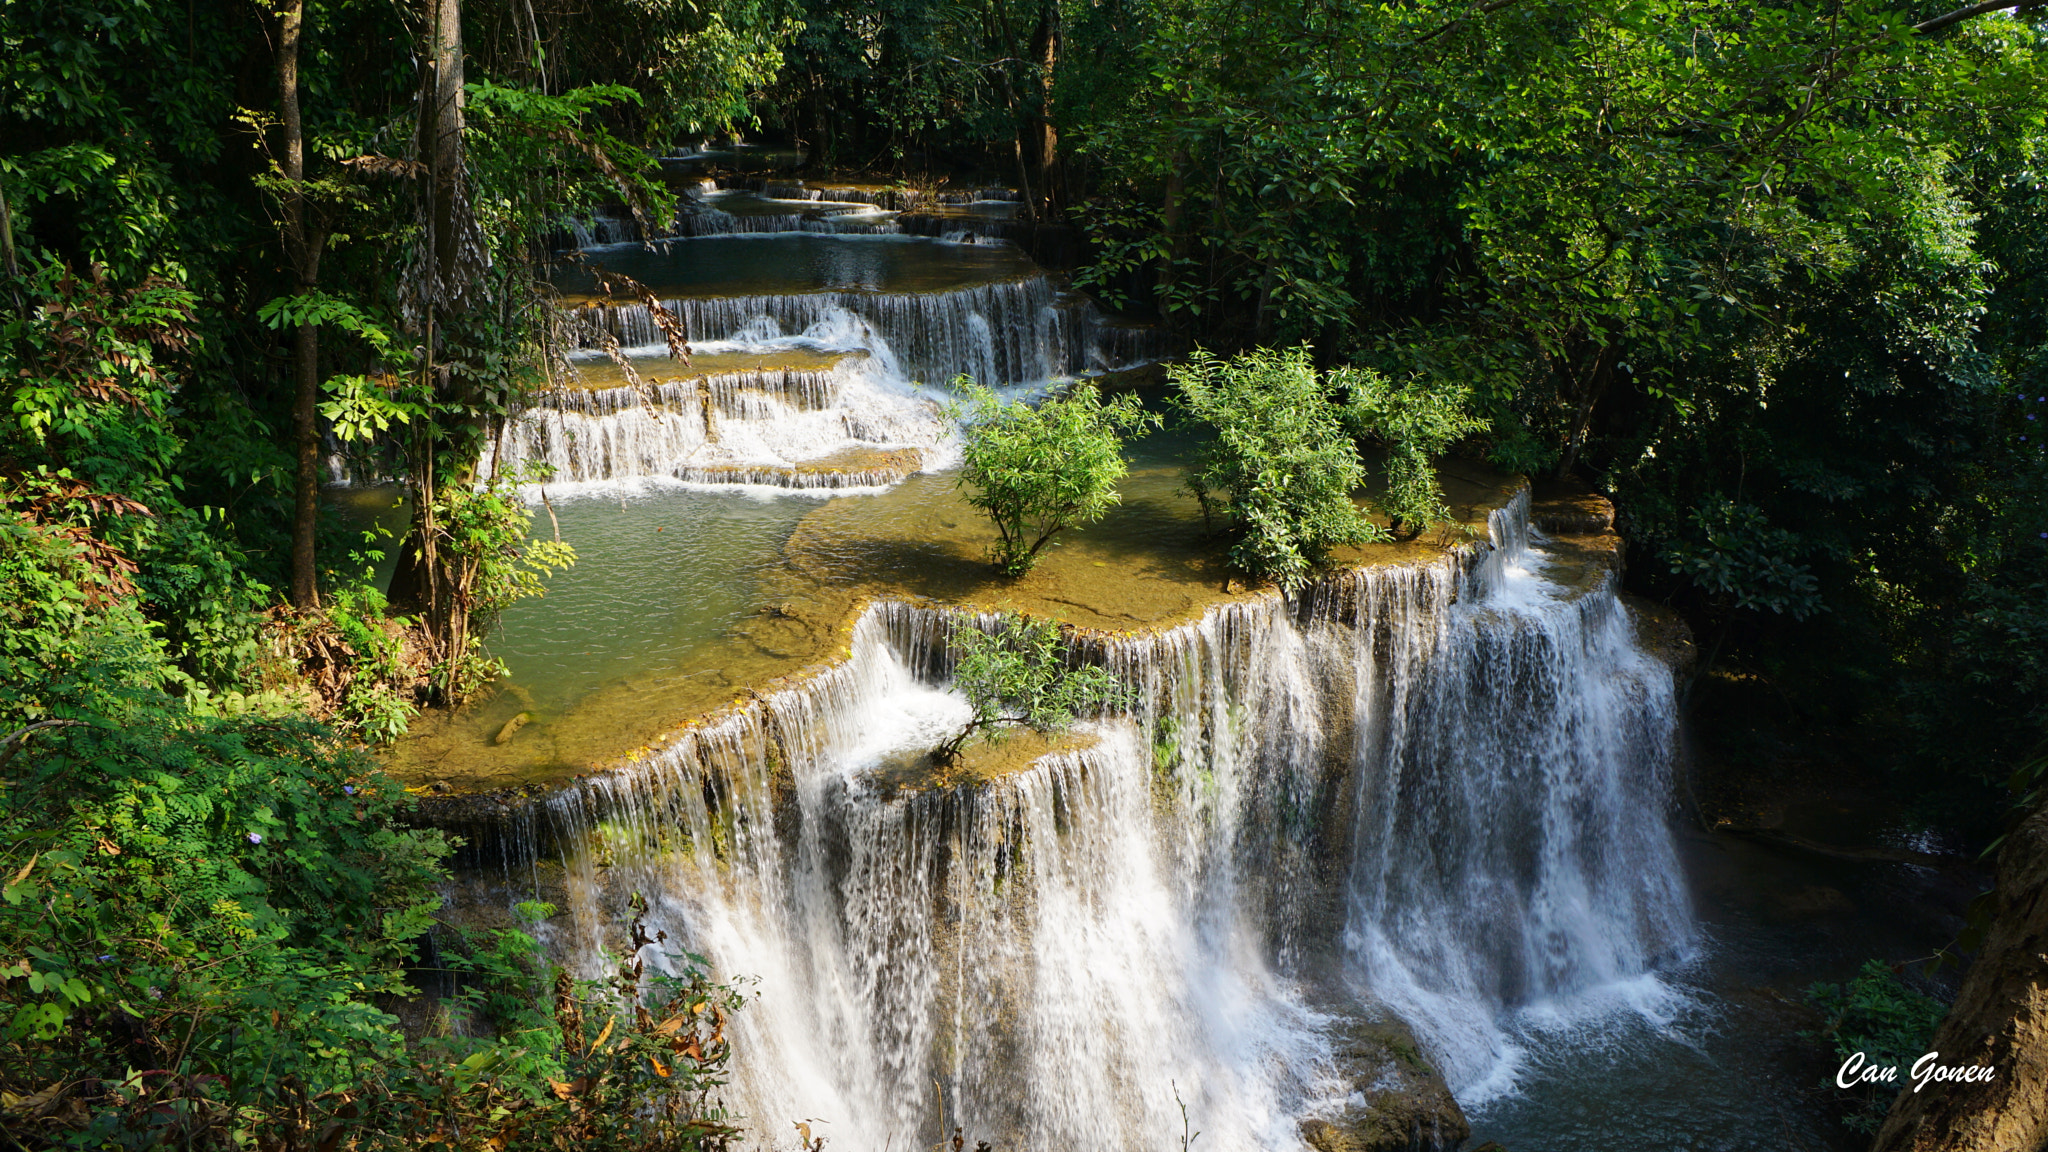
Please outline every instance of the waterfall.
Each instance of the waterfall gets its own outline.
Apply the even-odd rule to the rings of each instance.
[[[895,380],[884,348],[881,355],[849,354],[828,370],[766,369],[653,382],[643,392],[630,387],[558,390],[506,422],[487,456],[484,468],[516,469],[534,462],[549,465],[553,479],[570,484],[664,477],[691,483],[763,485],[797,489],[870,489],[895,483],[911,472],[947,461],[949,427],[933,402]],[[843,463],[850,452],[855,458],[846,467],[804,468],[804,462],[836,457]]]
[[[1358,982],[1416,1026],[1462,1099],[1481,1100],[1512,1087],[1521,1052],[1509,1019],[1517,1012],[1555,1024],[1620,1004],[1658,1012],[1667,990],[1644,974],[1689,950],[1694,932],[1684,881],[1664,818],[1677,719],[1669,669],[1642,650],[1607,570],[1589,590],[1558,585],[1543,574],[1539,552],[1503,549],[1503,563],[1479,596],[1461,602],[1434,628],[1408,632],[1370,678],[1375,722],[1360,733],[1362,760],[1374,768],[1361,777],[1343,944]]]
[[[1652,964],[1689,947],[1693,927],[1665,821],[1673,721],[1671,673],[1637,648],[1610,572],[1573,570],[1528,529],[1526,494],[1492,516],[1491,537],[1427,563],[1333,573],[1291,601],[1272,594],[1236,599],[1161,634],[1080,636],[1076,656],[1105,664],[1138,690],[1134,709],[1084,725],[1073,745],[993,780],[920,784],[915,759],[966,718],[965,702],[947,689],[946,637],[972,617],[896,603],[873,604],[856,623],[844,661],[737,704],[622,768],[579,781],[549,801],[546,816],[567,856],[569,921],[550,946],[589,973],[618,941],[624,892],[647,894],[649,927],[762,993],[734,1018],[736,1057],[728,1099],[770,1146],[800,1118],[848,1149],[930,1142],[940,1114],[1000,1148],[1172,1148],[1182,1133],[1176,1095],[1216,1148],[1299,1149],[1302,1119],[1340,1115],[1384,1089],[1340,1070],[1343,1022],[1390,1009],[1406,1018],[1461,1095],[1478,1099],[1512,1073],[1514,1016],[1534,1005],[1562,1012],[1617,985],[1653,983]]]
[[[686,298],[663,301],[665,306],[683,319],[693,341],[729,341],[771,322],[780,332],[802,332],[835,319],[854,317],[890,348],[908,377],[936,385],[964,372],[992,385],[1038,382],[1085,366],[1085,349],[1050,277],[1038,275],[935,292],[817,292],[780,295]],[[633,304],[595,308],[595,318],[623,345],[658,345],[661,338],[645,306]]]
[[[598,215],[585,219],[567,216],[560,221],[575,249],[583,249],[612,244],[638,242],[641,232],[637,221],[631,218]]]
[[[646,397],[632,388],[562,389],[545,395],[507,422],[493,449],[498,468],[544,461],[563,482],[601,482],[656,476],[712,484],[756,484],[810,490],[868,490],[894,483],[910,472],[946,466],[957,450],[940,408],[942,385],[961,373],[998,385],[1039,384],[1074,371],[1120,366],[1119,357],[1154,357],[1164,345],[1146,330],[1102,324],[1090,307],[1061,299],[1050,278],[1040,275],[931,293],[822,292],[768,296],[684,298],[665,304],[683,319],[695,350],[704,354],[841,353],[846,359],[829,372],[776,369],[654,384]],[[653,356],[665,348],[645,306],[598,307],[595,317],[630,353]],[[707,426],[702,390],[711,392],[713,414]]]
[[[731,213],[709,206],[683,212],[677,219],[675,234],[684,237],[760,234],[790,232],[867,235],[898,234],[902,227],[888,214],[850,205],[843,210],[831,211],[810,210],[785,213]]]

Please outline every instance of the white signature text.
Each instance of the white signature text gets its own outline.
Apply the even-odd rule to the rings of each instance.
[[[1984,1065],[1944,1065],[1939,1062],[1939,1052],[1928,1052],[1915,1061],[1909,1070],[1914,1092],[1918,1092],[1929,1083],[1967,1083],[1990,1082],[1994,1077],[1994,1068]],[[1862,1052],[1856,1052],[1844,1061],[1838,1070],[1836,1080],[1838,1087],[1846,1089],[1862,1084],[1897,1083],[1899,1070],[1896,1065],[1872,1063]]]

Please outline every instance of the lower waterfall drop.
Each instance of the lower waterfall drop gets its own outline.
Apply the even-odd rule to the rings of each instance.
[[[1434,636],[1412,638],[1430,650],[1389,662],[1373,722],[1362,727],[1359,822],[1349,880],[1344,945],[1358,982],[1417,1028],[1449,1082],[1467,1105],[1512,1088],[1519,1053],[1511,1018],[1549,1013],[1554,1023],[1616,1007],[1660,1012],[1671,994],[1648,972],[1690,950],[1695,932],[1685,881],[1666,822],[1677,717],[1670,670],[1637,646],[1632,620],[1603,569],[1590,589],[1561,585],[1544,574],[1550,561],[1539,545],[1504,548],[1480,595],[1450,608]]]
[[[1638,649],[1609,572],[1570,583],[1530,537],[1526,495],[1493,515],[1492,538],[1428,563],[1335,573],[1293,600],[1248,596],[1162,634],[1085,641],[1081,648],[1138,687],[1135,712],[1084,727],[1075,746],[990,780],[903,788],[911,762],[966,719],[966,703],[944,686],[944,638],[968,617],[884,602],[860,618],[845,662],[746,704],[619,771],[583,781],[553,800],[553,821],[569,853],[571,931],[553,943],[588,975],[602,968],[627,891],[648,895],[648,928],[760,991],[730,1024],[736,1052],[726,1101],[766,1146],[782,1146],[799,1118],[847,1149],[928,1143],[955,1125],[998,1148],[1172,1149],[1183,1133],[1179,1102],[1214,1148],[1298,1150],[1303,1119],[1341,1115],[1377,1089],[1338,1056],[1345,1021],[1398,1013],[1467,1104],[1512,1083],[1517,1013],[1602,1002],[1689,948],[1694,928],[1665,821],[1674,711],[1670,672]]]

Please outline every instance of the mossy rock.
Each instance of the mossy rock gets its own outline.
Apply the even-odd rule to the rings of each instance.
[[[1354,1085],[1365,1104],[1348,1106],[1336,1116],[1308,1119],[1299,1126],[1303,1139],[1319,1152],[1454,1152],[1470,1136],[1470,1126],[1443,1078],[1423,1054],[1411,1030],[1391,1015],[1375,1020],[1357,1020],[1340,1027],[1334,1052],[1339,1073]]]

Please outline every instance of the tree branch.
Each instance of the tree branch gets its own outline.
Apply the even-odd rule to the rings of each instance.
[[[16,743],[40,730],[63,727],[86,726],[84,721],[64,719],[54,719],[32,723],[0,739],[0,747],[6,747],[6,752],[0,752],[0,767],[4,767],[25,743]]]
[[[1921,34],[1928,34],[1970,18],[1998,10],[2027,8],[2038,5],[2042,0],[1986,0],[1984,2],[1958,9],[1915,25],[1912,30]]]
[[[1487,15],[1521,2],[1523,0],[1490,0],[1480,5],[1470,16],[1455,18],[1411,42],[1411,46],[1421,44],[1459,28],[1475,17]]]

